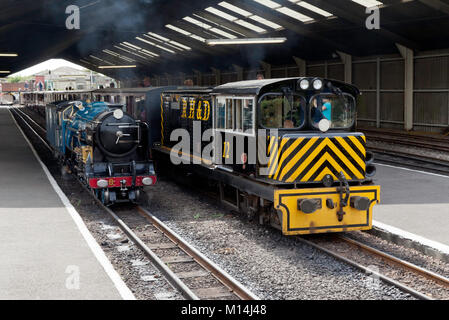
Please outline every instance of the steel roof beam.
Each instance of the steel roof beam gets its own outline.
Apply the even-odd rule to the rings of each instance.
[[[354,53],[354,48],[347,47],[346,45],[336,42],[326,37],[322,36],[315,32],[311,31],[307,24],[302,24],[298,21],[291,18],[285,15],[260,4],[256,2],[252,2],[249,6],[248,2],[243,0],[228,0],[228,2],[252,13],[274,22],[280,25],[285,28],[290,30],[300,35],[308,37],[312,39],[320,41],[324,44],[328,46],[333,50],[339,50],[351,53]]]
[[[439,11],[440,11],[448,15],[449,15],[449,4],[445,3],[440,0],[417,0],[420,2],[426,5],[427,6]]]
[[[226,27],[225,32],[229,29],[235,33],[239,33],[245,36],[246,37],[255,37],[259,36],[259,33],[252,31],[249,29],[242,27],[235,23],[205,11],[201,12],[195,12],[195,14],[213,22],[217,24],[219,28],[221,26],[222,26]]]
[[[338,17],[357,25],[361,28],[365,28],[366,19],[369,16],[365,14],[365,8],[351,1],[347,0],[333,0],[332,2],[328,1],[320,0],[308,0],[308,2],[331,13],[332,13]],[[410,48],[419,49],[420,45],[408,39],[389,30],[383,26],[377,30],[366,30],[368,31],[375,32],[387,38],[395,43],[400,43]]]

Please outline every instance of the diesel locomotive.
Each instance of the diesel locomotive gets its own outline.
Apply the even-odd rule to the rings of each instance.
[[[175,90],[166,90],[162,93],[160,109],[160,131],[153,128],[159,134],[153,138],[153,149],[161,163],[166,164],[176,162],[182,169],[199,175],[218,186],[221,200],[252,219],[258,217],[260,223],[273,225],[287,235],[366,230],[372,227],[372,208],[380,199],[380,187],[373,184],[372,178],[375,173],[372,154],[366,151],[366,139],[363,133],[355,132],[357,95],[361,94],[356,87],[342,82],[319,78],[286,78],[229,83],[213,88],[186,88]],[[158,114],[157,106],[153,104],[146,113]],[[183,141],[180,129],[184,130],[190,139]]]
[[[156,175],[154,170],[153,163],[149,157],[149,128],[147,124],[136,119],[122,110],[122,105],[105,103],[107,102],[73,101],[56,101],[46,105],[46,116],[47,140],[54,150],[55,154],[65,166],[77,174],[80,180],[89,187],[104,204],[109,205],[119,202],[137,202],[144,186],[150,186],[156,183]]]

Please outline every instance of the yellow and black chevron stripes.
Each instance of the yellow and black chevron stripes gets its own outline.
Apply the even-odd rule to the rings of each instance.
[[[269,166],[269,178],[275,180],[288,183],[297,182],[321,182],[325,175],[330,174],[336,181],[340,172],[343,172],[347,180],[360,180],[365,178],[365,174],[366,138],[362,135],[335,136],[321,137],[296,137],[280,138],[277,142],[275,137],[270,137],[268,142]]]

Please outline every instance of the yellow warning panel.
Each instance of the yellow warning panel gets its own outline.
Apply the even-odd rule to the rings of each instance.
[[[321,188],[278,190],[274,191],[274,207],[280,215],[280,219],[282,222],[282,232],[286,235],[293,235],[340,232],[359,230],[367,230],[372,228],[372,210],[375,204],[379,203],[380,199],[380,186],[372,185],[365,186],[349,187],[349,197],[348,198],[344,189],[341,195],[340,188]],[[347,197],[347,202],[346,206],[340,207],[344,201]]]

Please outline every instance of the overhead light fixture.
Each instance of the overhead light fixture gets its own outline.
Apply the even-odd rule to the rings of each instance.
[[[102,69],[111,69],[128,68],[135,68],[138,66],[134,65],[114,65],[112,66],[100,66],[97,68]]]
[[[212,39],[206,40],[206,44],[211,45],[209,46],[220,45],[238,45],[243,44],[241,45],[250,44],[272,44],[283,43],[288,39],[284,37],[279,37],[277,38],[249,38],[227,39]]]
[[[8,74],[12,72],[9,71],[0,71],[0,74]]]
[[[0,57],[16,57],[19,55],[16,53],[0,53]]]

